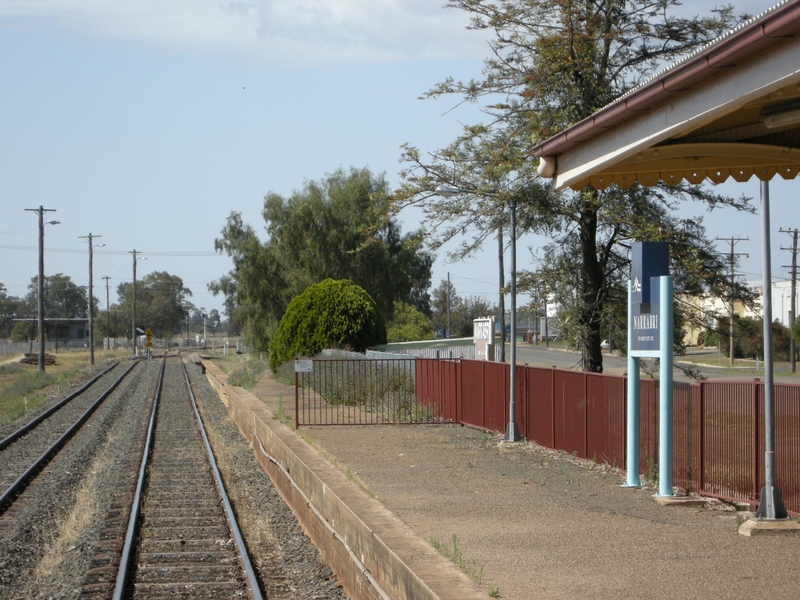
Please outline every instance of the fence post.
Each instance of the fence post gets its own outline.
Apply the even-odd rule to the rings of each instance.
[[[698,486],[698,493],[703,494],[705,485],[705,462],[704,458],[705,452],[705,437],[704,433],[705,425],[705,411],[704,407],[705,399],[705,392],[706,382],[700,379],[699,404],[698,410],[699,444]]]
[[[588,385],[589,376],[588,373],[584,372],[584,454],[583,458],[588,459],[589,455],[588,450],[588,408],[589,404]]]
[[[759,379],[754,379],[751,385],[753,390],[752,397],[753,425],[752,447],[753,447],[752,457],[753,465],[753,498],[756,499],[760,498],[759,476],[759,471],[758,467],[759,463],[758,438],[760,426],[759,425],[759,408],[758,395]]]
[[[295,430],[299,430],[299,397],[298,388],[299,374],[295,368]]]

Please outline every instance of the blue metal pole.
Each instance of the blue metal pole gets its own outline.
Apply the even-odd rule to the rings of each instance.
[[[639,463],[640,459],[640,358],[632,356],[632,328],[631,324],[632,306],[632,299],[631,282],[628,281],[628,327],[627,331],[628,341],[628,350],[627,369],[628,373],[627,406],[627,421],[626,482],[623,487],[640,487]]]
[[[659,451],[659,497],[673,497],[673,365],[673,276],[661,276],[659,288],[660,312],[659,334],[660,338],[660,373],[659,390],[660,394]]]

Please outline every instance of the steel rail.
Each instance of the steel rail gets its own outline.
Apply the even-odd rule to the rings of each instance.
[[[235,513],[229,499],[219,470],[200,414],[197,405],[195,396],[192,389],[185,363],[181,359],[180,363],[182,367],[188,392],[191,399],[200,432],[203,438],[209,461],[212,470],[219,494],[223,503],[228,523],[235,540],[239,554],[241,565],[244,569],[253,600],[263,600],[256,574],[251,562],[245,543],[239,529]]]
[[[129,568],[136,538],[136,531],[141,512],[141,506],[148,464],[153,442],[158,407],[160,399],[165,369],[167,354],[165,352],[159,376],[146,438],[146,442],[140,467],[136,490],[134,497],[121,559],[113,596],[114,600],[122,600],[127,580],[129,576]]]
[[[133,363],[83,414],[72,426],[19,477],[0,497],[0,512],[2,512],[9,502],[25,485],[44,464],[49,461],[86,421],[93,413],[106,399],[138,363]]]
[[[118,365],[118,361],[96,376],[76,391],[69,395],[52,407],[19,429],[4,439],[0,441],[0,450],[2,450],[15,441],[36,427],[43,421],[70,401],[81,394],[92,385],[101,377],[106,374]]]

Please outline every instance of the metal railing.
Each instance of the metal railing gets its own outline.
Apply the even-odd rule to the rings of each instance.
[[[403,359],[313,359],[313,372],[295,373],[295,426],[328,425],[410,424],[442,421],[437,408],[431,401],[421,400],[416,393],[416,365],[414,356]]]

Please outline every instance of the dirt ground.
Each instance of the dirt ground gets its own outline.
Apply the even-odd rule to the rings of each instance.
[[[742,516],[720,501],[708,508],[660,507],[651,499],[656,488],[621,489],[624,478],[615,470],[525,443],[511,447],[500,444],[501,437],[459,426],[335,427],[301,428],[297,434],[320,450],[328,459],[360,480],[367,489],[423,539],[448,549],[488,594],[510,599],[545,598],[708,598],[797,598],[800,587],[800,535],[791,535],[747,538],[736,532]],[[275,414],[279,401],[290,417],[292,413],[293,391],[265,375],[253,391]]]

